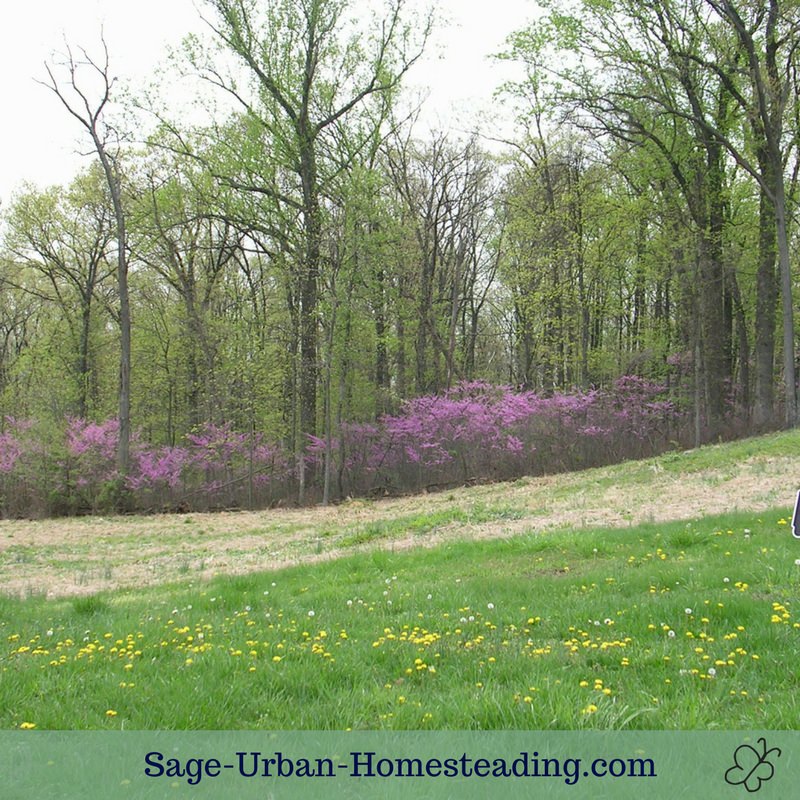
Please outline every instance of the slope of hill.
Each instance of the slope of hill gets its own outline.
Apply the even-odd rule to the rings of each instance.
[[[648,522],[689,519],[711,514],[741,510],[754,511],[791,504],[800,485],[800,431],[790,431],[586,471],[382,501],[354,500],[334,507],[216,514],[166,515],[147,517],[106,517],[0,522],[0,583],[5,593],[21,596],[44,595],[51,597],[94,593],[99,590],[203,579],[222,574],[237,574],[329,559],[367,548],[403,549],[457,539],[507,538],[518,534],[590,527],[616,527]]]

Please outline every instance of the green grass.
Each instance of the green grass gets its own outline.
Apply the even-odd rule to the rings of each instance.
[[[62,600],[0,598],[0,727],[17,728],[27,722],[41,729],[341,729],[345,728],[562,729],[789,729],[800,719],[800,687],[796,668],[800,646],[800,544],[791,537],[784,508],[773,511],[609,530],[572,530],[489,541],[447,543],[436,548],[399,553],[373,551],[329,562],[265,573]],[[464,520],[449,518],[406,519],[398,523],[413,531]],[[485,507],[480,514],[500,514],[503,509]]]
[[[357,528],[337,539],[338,547],[346,548],[378,540],[391,538],[409,534],[419,536],[426,534],[456,523],[472,525],[502,520],[519,519],[526,515],[524,511],[507,507],[488,507],[481,504],[476,504],[468,508],[452,507],[429,513],[408,515],[397,518],[380,520]]]

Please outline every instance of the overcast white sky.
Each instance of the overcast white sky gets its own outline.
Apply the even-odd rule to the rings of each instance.
[[[69,117],[53,95],[33,80],[45,78],[44,63],[63,47],[64,40],[92,51],[98,43],[101,24],[109,47],[112,73],[135,89],[144,85],[165,57],[167,46],[176,45],[187,32],[205,30],[195,6],[202,7],[202,0],[43,0],[5,0],[0,18],[0,106],[4,111],[4,123],[0,129],[0,200],[5,204],[14,190],[25,180],[44,186],[68,181],[82,162],[76,151],[90,149],[77,122]],[[508,33],[523,26],[535,13],[535,0],[435,0],[435,6],[451,23],[439,29],[428,57],[410,75],[410,82],[430,90],[426,119],[439,120],[442,127],[469,128],[477,110],[494,112],[491,93],[509,71],[486,58],[499,49]]]

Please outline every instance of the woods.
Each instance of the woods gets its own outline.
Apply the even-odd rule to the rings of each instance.
[[[79,49],[45,69],[46,84],[81,128],[95,159],[67,186],[21,188],[0,214],[0,477],[3,514],[72,513],[110,508],[219,507],[336,501],[355,493],[394,493],[585,466],[797,423],[795,292],[800,125],[798,67],[800,4],[788,0],[542,3],[532,23],[510,34],[500,57],[519,66],[522,77],[499,90],[517,120],[513,138],[485,128],[469,134],[422,131],[402,91],[424,52],[436,21],[400,0],[390,0],[371,18],[346,0],[206,0],[207,39],[187,39],[175,67],[192,76],[207,113],[194,125],[171,113],[170,103],[115,97],[113,43],[101,42],[99,59]],[[149,109],[147,142],[120,134],[125,104]]]

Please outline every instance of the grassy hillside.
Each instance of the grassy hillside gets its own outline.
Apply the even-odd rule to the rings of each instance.
[[[587,471],[383,501],[354,500],[334,507],[249,513],[174,515],[0,522],[0,585],[6,593],[21,596],[92,594],[102,590],[205,580],[219,574],[246,573],[330,559],[376,547],[395,550],[456,540],[494,538],[596,526],[617,527],[648,522],[687,519],[739,510],[761,510],[792,503],[800,481],[800,432],[795,431]]]
[[[604,470],[377,504],[355,503],[333,510],[185,519],[81,520],[67,524],[7,523],[2,530],[5,562],[22,554],[6,543],[28,533],[27,555],[15,561],[18,572],[58,569],[54,554],[61,548],[105,553],[111,574],[159,541],[160,553],[185,546],[181,540],[225,542],[225,526],[245,554],[282,545],[300,564],[278,570],[206,578],[203,570],[177,570],[177,583],[47,599],[45,588],[0,600],[0,727],[73,728],[524,728],[794,728],[800,715],[796,662],[800,645],[800,543],[791,536],[788,505],[774,505],[777,499],[794,497],[799,436],[783,434]],[[711,510],[721,498],[737,496],[739,508],[772,500],[773,507],[711,515],[684,514],[704,492]],[[615,528],[583,527],[580,522],[603,514],[624,524]],[[683,519],[637,523],[671,514]],[[136,536],[152,525],[144,542]]]

